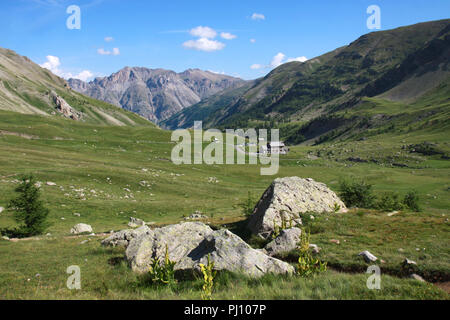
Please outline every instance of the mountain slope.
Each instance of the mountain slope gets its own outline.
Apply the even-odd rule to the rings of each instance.
[[[449,60],[450,36],[450,20],[441,20],[404,27],[393,30],[376,32],[365,35],[348,45],[303,63],[295,62],[285,64],[275,69],[264,78],[256,80],[252,86],[244,92],[234,91],[235,95],[228,98],[228,103],[224,103],[222,108],[214,108],[214,101],[219,98],[213,97],[174,116],[165,122],[168,128],[185,127],[192,126],[190,113],[195,114],[199,109],[214,110],[205,114],[200,113],[194,120],[203,120],[206,127],[232,128],[259,127],[280,127],[284,138],[293,144],[305,141],[314,142],[322,136],[333,131],[332,139],[339,138],[341,132],[354,132],[363,130],[365,126],[350,128],[350,124],[370,122],[374,125],[381,125],[377,121],[371,118],[370,109],[373,103],[385,105],[392,101],[407,106],[429,93],[434,94],[448,104],[449,94],[438,94],[433,92],[448,81],[450,74]],[[352,113],[355,108],[360,111],[356,114]],[[371,103],[367,104],[367,98],[371,98]]]
[[[244,80],[197,69],[190,69],[180,73],[162,69],[151,69],[135,67],[127,67],[108,77],[98,78],[88,83],[70,78],[69,84],[76,91],[134,112],[154,122],[166,119],[177,112],[223,90],[239,87],[246,82]]]
[[[101,101],[92,99],[72,90],[65,80],[56,76],[46,69],[42,68],[27,58],[19,55],[11,50],[0,48],[0,110],[10,111],[28,114],[37,114],[45,116],[63,117],[83,122],[95,124],[120,125],[150,125],[148,121],[141,117]]]

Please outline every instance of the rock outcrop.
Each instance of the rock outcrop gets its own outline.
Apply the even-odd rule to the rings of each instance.
[[[146,223],[142,220],[137,218],[131,217],[130,216],[130,220],[128,224],[129,227],[134,228],[140,227],[145,225]]]
[[[276,178],[263,195],[255,207],[253,215],[249,218],[248,227],[252,233],[266,239],[273,233],[276,227],[281,227],[284,220],[291,227],[301,225],[300,213],[313,212],[318,213],[339,211],[337,212],[346,212],[347,210],[345,205],[334,192],[329,189],[324,183],[317,182],[310,178],[304,179],[297,177]]]
[[[63,98],[59,96],[54,92],[52,90],[51,95],[52,97],[57,109],[64,117],[69,118],[75,120],[80,120],[81,116],[81,114],[70,106]]]
[[[176,262],[175,270],[199,270],[199,263],[207,263],[207,256],[210,255],[211,259],[215,264],[215,270],[226,270],[243,273],[255,277],[268,273],[292,273],[295,269],[290,265],[280,260],[270,257],[258,250],[253,249],[239,237],[227,230],[221,230],[215,231],[205,224],[196,222],[186,222],[152,230],[148,233],[141,234],[130,241],[125,254],[127,260],[133,271],[141,273],[147,272],[153,258],[163,259],[167,248],[170,259]]]

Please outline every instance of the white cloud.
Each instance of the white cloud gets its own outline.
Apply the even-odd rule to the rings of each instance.
[[[260,64],[254,64],[250,66],[251,69],[256,70],[261,69],[266,67]]]
[[[237,36],[227,32],[223,32],[220,34],[222,38],[228,40],[232,40],[236,38],[237,38]]]
[[[84,81],[88,81],[90,79],[94,77],[94,75],[91,71],[87,70],[84,70],[77,74],[73,74],[69,72],[65,72],[59,68],[61,65],[60,59],[58,57],[50,55],[46,57],[47,61],[40,65],[43,68],[45,68],[49,70],[54,74],[60,77],[67,79],[73,78],[75,79],[79,79]]]
[[[279,53],[273,57],[271,62],[270,65],[273,68],[275,68],[281,65],[286,57],[285,54],[284,54],[280,52],[281,53]]]
[[[94,75],[91,71],[87,70],[85,70],[76,75],[72,76],[72,78],[81,80],[85,82],[94,77]]]
[[[250,39],[251,44],[252,43],[256,43],[256,39]]]
[[[47,61],[39,66],[43,67],[41,68],[45,68],[49,70],[56,75],[60,75],[61,71],[57,68],[61,65],[60,60],[58,57],[49,55],[45,58],[47,58]]]
[[[302,57],[292,58],[287,59],[286,63],[291,62],[295,61],[300,62],[305,62],[309,59],[304,56],[300,56]]]
[[[254,64],[249,67],[254,70],[262,69],[271,68],[271,69],[276,68],[285,63],[296,61],[300,62],[304,62],[308,60],[305,56],[301,56],[296,58],[290,58],[286,59],[286,55],[280,52],[281,53],[279,53],[273,57],[269,65]]]
[[[103,55],[113,55],[115,56],[120,55],[120,52],[119,48],[113,48],[113,50],[111,51],[103,49],[104,48],[99,48],[97,51],[98,54]]]
[[[185,48],[198,50],[201,51],[211,52],[221,50],[225,47],[225,44],[215,40],[211,40],[206,38],[199,38],[201,39],[194,40],[190,40],[183,43],[183,45]]]
[[[253,15],[251,17],[252,20],[265,20],[266,18],[264,14],[257,13],[253,13]]]
[[[198,27],[191,29],[189,33],[193,36],[201,38],[205,38],[212,39],[216,37],[217,36],[217,32],[213,29],[209,27],[198,26]]]
[[[111,42],[115,39],[112,37],[105,37],[104,40],[106,42]]]

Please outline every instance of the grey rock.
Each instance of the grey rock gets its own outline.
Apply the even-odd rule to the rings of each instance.
[[[138,227],[146,225],[144,224],[146,223],[142,220],[137,218],[130,217],[130,220],[128,224],[129,227],[134,228]]]
[[[195,213],[194,213],[189,216],[184,218],[184,220],[201,220],[208,219],[208,217],[204,215],[202,215],[200,211],[195,211]]]
[[[320,251],[320,247],[319,247],[315,244],[309,244],[309,248],[313,251],[314,254],[318,254]]]
[[[300,213],[311,212],[319,213],[328,212],[334,212],[336,204],[340,207],[339,212],[347,212],[347,208],[334,192],[329,189],[325,184],[317,182],[310,178],[304,179],[297,177],[276,178],[263,195],[255,207],[253,215],[249,218],[248,227],[252,233],[266,239],[274,232],[275,226],[281,226],[283,218],[287,222],[291,221],[293,228],[301,224],[301,220]]]
[[[0,207],[0,212],[1,214],[4,210],[4,207]]]
[[[281,231],[279,236],[275,239],[266,245],[265,250],[267,251],[268,255],[272,256],[290,252],[291,251],[296,249],[298,244],[300,240],[301,234],[302,233],[301,229],[293,227],[295,228],[286,229]]]
[[[411,260],[410,260],[407,258],[405,258],[404,262],[403,260],[403,265],[406,266],[418,265],[417,264],[415,261]]]
[[[76,225],[69,231],[73,234],[90,233],[94,232],[93,231],[92,227],[90,225],[82,223],[80,223]]]
[[[125,254],[127,260],[133,271],[140,273],[147,272],[153,258],[164,259],[165,251],[167,246],[170,259],[176,262],[175,270],[199,270],[199,263],[207,264],[207,257],[209,253],[216,270],[226,270],[243,273],[252,276],[260,276],[266,273],[294,273],[294,268],[287,263],[268,256],[263,252],[252,248],[240,238],[227,230],[214,231],[208,226],[202,223],[194,222],[187,222],[153,230],[153,234],[142,234],[130,241]]]
[[[170,260],[179,262],[185,256],[186,256],[202,242],[206,236],[214,232],[210,227],[202,223],[196,222],[184,222],[186,223],[177,224],[155,229],[149,234],[142,234],[130,241],[125,254],[127,260],[133,271],[140,272],[146,272],[151,262],[151,258],[159,258],[163,260],[167,244]]]
[[[124,230],[114,233],[110,236],[102,241],[101,243],[103,246],[120,247],[127,247],[130,241],[135,238],[142,234],[152,234],[152,233],[151,229],[146,226],[142,226],[136,229],[130,229]]]
[[[366,262],[369,263],[374,262],[378,260],[379,259],[368,251],[364,251],[358,254],[358,255],[363,257]]]
[[[426,282],[420,275],[416,274],[411,274],[410,277],[411,278],[421,282]]]

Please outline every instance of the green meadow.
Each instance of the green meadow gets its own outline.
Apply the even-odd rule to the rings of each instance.
[[[201,279],[180,279],[176,287],[153,287],[146,277],[133,274],[123,260],[123,250],[103,248],[99,242],[112,230],[126,229],[130,217],[136,217],[160,226],[179,222],[197,210],[208,216],[208,222],[215,228],[228,228],[252,243],[245,233],[245,219],[240,204],[246,200],[250,191],[256,201],[276,177],[297,176],[326,183],[333,190],[338,192],[341,179],[363,179],[374,185],[375,193],[396,192],[403,197],[409,190],[416,190],[420,197],[421,212],[401,211],[394,215],[374,210],[352,209],[346,214],[314,214],[315,218],[304,215],[304,226],[311,234],[311,242],[321,247],[320,258],[328,263],[328,271],[313,278],[286,277],[269,275],[257,280],[230,273],[219,273],[213,295],[214,299],[449,299],[443,288],[450,278],[450,229],[448,218],[450,211],[450,162],[439,155],[428,156],[410,152],[402,146],[423,141],[435,142],[446,151],[449,138],[428,128],[410,133],[389,132],[359,140],[326,143],[318,146],[294,146],[288,155],[281,156],[279,173],[274,176],[260,176],[260,165],[176,165],[171,162],[171,152],[175,144],[170,141],[171,134],[152,125],[126,126],[101,126],[54,118],[0,111],[0,206],[6,207],[22,174],[33,173],[42,184],[41,191],[45,205],[50,209],[48,235],[16,241],[0,240],[0,299],[200,299]],[[382,273],[381,290],[369,290],[366,286],[368,266],[357,253],[368,250],[384,261],[379,263]],[[82,273],[82,290],[68,290],[66,268],[72,265],[79,265]],[[408,279],[400,265],[406,257],[418,263],[418,272],[428,283]],[[92,225],[96,236],[71,236],[70,229],[79,222]],[[5,211],[0,214],[0,229],[17,226],[10,211]],[[367,162],[347,161],[352,157],[363,157]],[[283,258],[295,263],[294,253]],[[48,186],[45,182],[54,182],[57,186]],[[340,245],[333,243],[332,239],[339,239]]]

